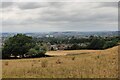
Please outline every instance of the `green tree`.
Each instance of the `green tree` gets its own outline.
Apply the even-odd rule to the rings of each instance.
[[[96,38],[98,37],[95,38],[94,37],[88,46],[89,49],[103,49],[103,47],[105,43],[104,39],[100,38]]]
[[[112,40],[114,41],[106,41],[106,42],[103,47],[105,49],[110,48],[114,46],[118,45],[118,41],[116,40]]]
[[[78,50],[79,49],[79,45],[77,44],[73,44],[70,49],[73,50]]]
[[[26,54],[30,56],[28,57],[32,57],[38,54],[38,51],[33,48],[29,49],[29,50]]]
[[[11,37],[7,40],[6,40],[2,50],[3,56],[4,58],[4,55],[8,55],[8,57],[11,53],[12,54],[15,56],[20,55],[24,56],[23,55],[28,52],[28,50],[35,46],[34,44],[35,44],[32,38],[32,37],[27,36],[24,34],[16,34],[18,35],[13,35],[15,36]]]

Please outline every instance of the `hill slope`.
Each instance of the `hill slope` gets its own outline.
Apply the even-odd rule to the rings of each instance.
[[[84,52],[76,51],[68,51],[69,55],[65,56],[53,57],[40,58],[28,59],[8,60],[4,60],[2,61],[3,71],[2,76],[5,78],[15,77],[20,78],[18,77],[33,78],[117,78],[118,74],[118,46],[105,50],[96,50],[98,51],[92,50],[85,50],[87,51],[82,50],[80,50]],[[70,54],[71,52],[72,54],[71,56]],[[74,53],[77,55],[73,55]],[[54,52],[56,53],[60,52],[58,51],[59,52]],[[59,53],[62,54],[64,53]],[[82,53],[84,54],[81,54]]]
[[[88,53],[101,53],[101,51],[104,53],[105,51],[105,53],[109,51],[109,52],[114,51],[116,51],[118,48],[118,46],[115,46],[115,47],[104,50],[63,50],[62,52],[62,50],[58,51],[50,51],[46,52],[46,55],[53,56],[57,56],[70,55],[74,55]]]

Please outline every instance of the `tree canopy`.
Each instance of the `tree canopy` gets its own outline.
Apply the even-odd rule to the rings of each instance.
[[[11,55],[12,54],[16,56],[19,55],[23,55],[29,51],[29,49],[30,49],[35,46],[35,44],[32,38],[32,37],[27,36],[24,34],[18,34],[14,36],[9,38],[9,39],[5,41],[2,51],[3,55]]]

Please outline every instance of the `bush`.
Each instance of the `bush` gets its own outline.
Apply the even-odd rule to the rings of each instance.
[[[45,57],[45,52],[47,51],[43,50],[37,50],[33,48],[31,48],[28,53],[25,54],[28,55],[30,57]]]
[[[29,49],[29,51],[25,54],[28,55],[30,57],[32,57],[36,55],[37,54],[38,54],[37,50],[36,50],[33,48]]]

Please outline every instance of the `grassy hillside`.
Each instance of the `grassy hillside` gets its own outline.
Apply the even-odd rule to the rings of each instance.
[[[98,51],[92,50],[86,50],[62,51],[48,52],[48,54],[57,54],[57,55],[61,54],[65,54],[66,56],[49,57],[43,58],[26,59],[10,60],[3,60],[2,66],[3,68],[2,76],[5,78],[12,78],[10,77],[18,78],[20,77],[25,78],[116,78],[118,75],[118,46],[105,50],[96,50]],[[76,55],[73,55],[74,54]]]

